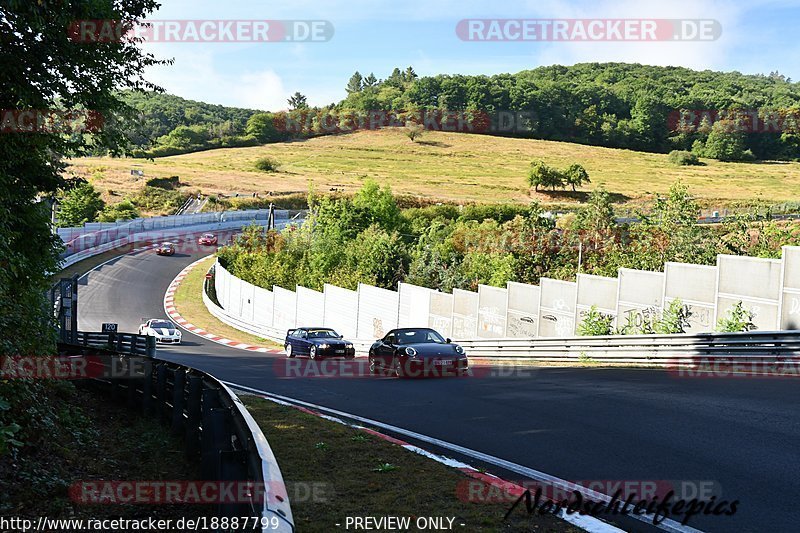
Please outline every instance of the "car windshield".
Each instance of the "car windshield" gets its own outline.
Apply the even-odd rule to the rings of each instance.
[[[151,327],[154,328],[162,328],[173,329],[174,327],[172,323],[167,321],[155,321],[151,323]]]
[[[172,247],[172,243],[166,242],[161,244],[162,247]]]
[[[212,238],[215,236],[212,234],[204,234],[203,237],[206,238]]]
[[[427,329],[410,329],[400,330],[396,332],[397,344],[439,343],[445,344],[445,339],[434,330],[425,328]]]
[[[308,338],[338,338],[338,334],[334,330],[330,329],[313,329],[308,331]]]

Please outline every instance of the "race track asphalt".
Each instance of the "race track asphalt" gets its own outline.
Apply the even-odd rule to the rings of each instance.
[[[250,353],[216,344],[185,331],[183,345],[159,348],[158,356],[208,371],[221,379],[363,416],[434,437],[572,481],[654,480],[674,485],[687,480],[713,483],[719,499],[739,500],[738,512],[733,517],[697,516],[688,524],[703,531],[796,531],[800,512],[795,498],[800,477],[800,381],[790,378],[685,378],[661,371],[630,369],[574,368],[528,368],[514,375],[422,380],[400,380],[388,377],[322,378],[285,376],[283,356]],[[135,332],[142,317],[164,317],[163,296],[170,282],[182,268],[205,254],[196,250],[161,258],[149,250],[121,256],[84,277],[79,288],[79,330],[98,331],[103,321],[118,322],[120,331]],[[516,480],[512,474],[488,468],[502,476]],[[391,510],[375,509],[375,514],[385,514]]]

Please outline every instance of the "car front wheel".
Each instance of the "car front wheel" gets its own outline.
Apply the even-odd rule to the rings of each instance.
[[[293,358],[294,356],[293,352],[292,351],[292,347],[291,345],[287,345],[285,346],[286,356],[289,358]]]

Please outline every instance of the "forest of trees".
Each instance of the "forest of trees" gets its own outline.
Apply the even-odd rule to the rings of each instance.
[[[126,134],[132,145],[132,155],[158,157],[213,148],[258,145],[259,141],[245,134],[247,122],[258,111],[254,110],[216,105],[184,99],[173,95],[151,92],[137,92],[127,91],[122,94],[122,100],[134,110],[134,116],[124,120]]]
[[[347,131],[340,126],[326,129],[324,121],[357,114],[363,117],[372,112],[387,112],[404,124],[406,120],[418,121],[421,113],[461,112],[474,120],[497,121],[500,114],[525,116],[525,126],[502,132],[495,125],[476,131],[664,153],[674,150],[692,151],[697,156],[728,160],[775,159],[794,160],[800,158],[800,85],[775,72],[768,75],[746,75],[736,72],[696,71],[681,67],[663,67],[618,63],[587,63],[570,66],[547,66],[512,74],[488,76],[446,75],[419,77],[411,67],[393,70],[385,80],[355,72],[346,84],[347,98],[321,108],[308,107],[305,96],[297,92],[287,101],[289,110],[268,112],[209,105],[168,95],[128,93],[124,99],[141,113],[137,124],[129,124],[129,136],[142,153],[157,156],[216,147],[237,146],[280,141],[292,137]]]
[[[458,110],[483,112],[494,118],[500,111],[525,112],[530,118],[530,131],[513,131],[508,134],[646,151],[692,150],[700,156],[732,160],[757,159],[797,159],[800,155],[800,119],[800,86],[776,72],[768,75],[746,75],[736,72],[696,71],[680,67],[663,67],[618,63],[586,63],[572,66],[547,66],[512,74],[487,76],[445,75],[418,78],[411,68],[405,70],[395,69],[387,79],[366,83],[357,72],[347,85],[348,96],[335,107],[342,109],[367,110]],[[773,119],[767,126],[748,117],[750,112],[758,112],[762,120]],[[707,114],[711,121],[702,119]]]

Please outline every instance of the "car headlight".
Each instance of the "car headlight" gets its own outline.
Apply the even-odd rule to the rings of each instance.
[[[321,349],[326,349],[330,347],[329,344],[324,343],[317,346]]]
[[[353,349],[354,347],[354,345],[350,343],[346,344],[345,348],[348,349]]]
[[[462,355],[465,353],[463,348],[459,345],[454,345],[454,348],[457,353]]]
[[[417,356],[417,351],[412,347],[406,347],[405,349],[405,353],[412,358]]]

